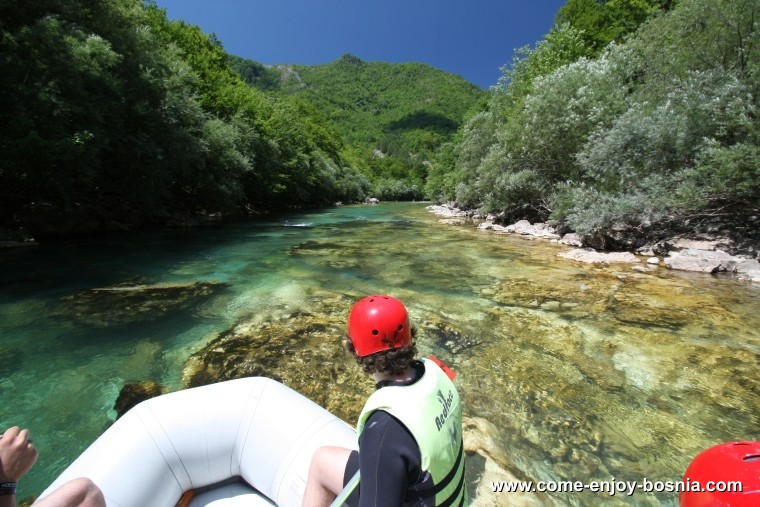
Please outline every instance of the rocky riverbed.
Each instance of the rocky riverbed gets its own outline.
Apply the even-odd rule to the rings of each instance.
[[[669,269],[714,274],[726,274],[738,279],[760,284],[760,245],[752,245],[748,250],[751,255],[733,255],[729,252],[737,250],[734,241],[727,237],[715,236],[707,236],[696,238],[677,237],[638,248],[633,252],[617,252],[599,251],[589,246],[595,242],[574,233],[560,234],[557,230],[545,223],[531,223],[525,220],[506,226],[495,223],[493,216],[482,216],[447,205],[434,205],[427,208],[432,212],[441,216],[440,223],[456,225],[463,225],[472,220],[478,229],[505,234],[512,234],[531,239],[543,239],[574,247],[578,247],[559,253],[558,257],[579,262],[597,264],[623,263],[634,264],[645,262],[648,267],[662,265]]]
[[[478,230],[469,217],[453,217],[462,227],[438,225],[424,205],[405,204],[339,208],[200,230],[161,232],[102,243],[3,251],[8,269],[1,274],[0,329],[4,337],[0,352],[0,383],[4,401],[16,409],[13,421],[34,421],[40,447],[57,449],[54,463],[42,458],[24,486],[28,492],[41,491],[115,416],[133,401],[158,393],[245,375],[267,375],[281,380],[353,423],[372,385],[342,350],[346,315],[352,303],[368,293],[390,292],[406,302],[418,331],[419,355],[435,354],[459,373],[456,381],[464,402],[468,481],[479,506],[517,502],[513,495],[492,493],[489,481],[522,480],[677,480],[695,453],[719,441],[759,438],[760,388],[756,377],[760,346],[757,286],[724,274],[713,275],[667,269],[662,252],[632,253],[639,262],[583,262],[557,257],[576,248],[548,239]],[[584,493],[524,497],[522,505],[594,506],[621,505],[675,505],[673,495],[639,495],[629,498]]]
[[[665,259],[628,252],[596,252],[572,246],[577,238],[557,236],[548,226],[521,223],[498,233],[564,243],[554,258],[596,266],[593,270],[578,269],[573,274],[547,278],[535,272],[522,276],[482,264],[423,262],[417,259],[405,268],[376,264],[393,258],[405,245],[389,246],[381,257],[363,258],[362,249],[339,235],[302,241],[287,251],[294,259],[339,272],[376,270],[393,282],[415,283],[411,272],[428,279],[444,273],[459,281],[469,280],[486,306],[478,310],[412,299],[410,307],[419,332],[418,345],[423,356],[431,352],[464,373],[458,381],[467,407],[465,427],[469,487],[477,505],[499,505],[503,499],[493,494],[491,481],[544,480],[646,476],[648,469],[683,469],[684,463],[673,464],[658,449],[675,445],[693,454],[700,450],[691,428],[677,429],[685,416],[701,426],[705,414],[684,415],[695,395],[708,405],[729,410],[746,423],[754,416],[737,400],[755,398],[757,385],[750,381],[757,354],[702,342],[710,335],[694,326],[694,314],[729,334],[740,317],[709,293],[695,292],[679,278],[656,277],[657,270],[667,271]],[[343,350],[346,310],[364,293],[321,288],[309,289],[295,301],[284,301],[245,317],[211,339],[185,361],[181,387],[191,387],[245,376],[266,375],[282,382],[352,423],[373,387]],[[573,497],[526,494],[510,497],[511,505],[578,505]],[[675,335],[693,336],[694,342],[673,341]],[[722,384],[726,375],[746,382]],[[602,505],[610,499],[595,498],[587,505]],[[684,369],[674,366],[678,356],[689,365]],[[495,392],[505,399],[494,404]],[[680,243],[694,250],[695,243]]]

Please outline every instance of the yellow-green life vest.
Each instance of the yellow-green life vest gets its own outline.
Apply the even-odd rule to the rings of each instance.
[[[423,360],[425,371],[422,377],[410,385],[393,385],[382,387],[369,397],[359,417],[356,435],[360,435],[369,416],[377,410],[386,411],[404,424],[418,444],[421,455],[422,476],[427,478],[420,485],[409,485],[407,499],[422,498],[422,505],[457,506],[468,504],[464,479],[464,463],[462,433],[462,410],[458,393],[454,385],[440,367],[430,360]]]

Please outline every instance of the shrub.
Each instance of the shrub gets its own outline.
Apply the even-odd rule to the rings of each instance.
[[[718,71],[697,71],[673,80],[670,92],[654,104],[647,101],[635,103],[615,121],[611,128],[599,128],[590,136],[587,144],[576,157],[587,181],[594,181],[599,188],[624,191],[636,186],[638,180],[648,175],[673,173],[685,167],[693,166],[697,157],[711,142],[728,143],[746,136],[751,125],[752,102],[747,89],[735,78]]]

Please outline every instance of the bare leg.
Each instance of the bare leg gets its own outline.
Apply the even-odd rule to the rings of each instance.
[[[351,450],[346,448],[330,446],[323,446],[316,450],[311,462],[302,504],[303,507],[328,507],[343,488],[343,481],[345,469]]]
[[[105,500],[101,491],[90,479],[84,478],[78,478],[66,483],[42,499],[34,503],[34,507],[106,507]]]

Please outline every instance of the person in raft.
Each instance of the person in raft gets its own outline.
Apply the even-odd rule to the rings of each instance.
[[[312,458],[302,505],[309,507],[328,505],[340,494],[342,499],[355,481],[356,472],[360,470],[360,483],[344,501],[345,505],[374,506],[459,506],[467,504],[467,494],[464,482],[464,463],[462,433],[462,410],[458,393],[452,381],[454,373],[434,358],[418,360],[407,310],[401,301],[385,294],[364,297],[352,307],[348,319],[348,337],[346,347],[366,373],[373,376],[377,389],[368,399],[359,417],[357,428],[359,452],[337,447],[320,447]]]
[[[38,453],[29,437],[29,431],[15,426],[5,431],[0,437],[0,507],[16,507],[16,489],[18,481],[30,470],[38,457]],[[63,485],[44,498],[34,503],[34,507],[105,507],[106,503],[100,489],[90,480],[86,478],[78,478]]]

